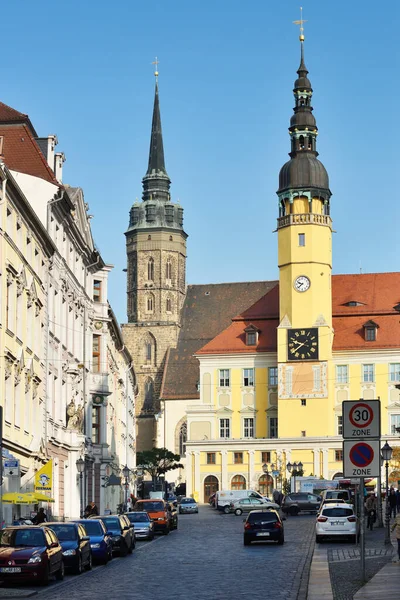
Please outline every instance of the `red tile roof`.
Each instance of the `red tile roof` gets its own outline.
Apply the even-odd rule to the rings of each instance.
[[[336,275],[332,277],[334,342],[333,351],[396,348],[400,348],[400,312],[393,309],[400,301],[400,273],[374,273],[376,274]],[[240,315],[232,319],[232,324],[199,350],[195,355],[218,354],[230,354],[276,351],[279,310],[279,286],[276,286]],[[246,346],[244,329],[253,322],[260,331],[258,346]],[[376,341],[365,341],[364,325],[368,319],[372,319],[378,326]],[[361,304],[360,306],[345,306],[346,303],[355,301]]]
[[[4,137],[3,148],[4,161],[8,168],[15,171],[38,177],[56,185],[59,185],[45,158],[41,152],[28,125],[24,123],[19,124],[15,123],[5,124],[0,124],[0,136]],[[0,105],[0,122],[1,120],[2,108]]]
[[[26,123],[31,130],[33,137],[38,137],[36,132],[28,116],[29,115],[24,114],[1,102],[0,103],[0,123]]]

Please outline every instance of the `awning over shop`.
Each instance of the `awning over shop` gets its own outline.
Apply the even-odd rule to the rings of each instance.
[[[54,502],[54,499],[46,496],[47,495],[37,492],[28,492],[22,493],[14,492],[11,492],[3,494],[2,499],[3,504],[35,504],[39,502]]]

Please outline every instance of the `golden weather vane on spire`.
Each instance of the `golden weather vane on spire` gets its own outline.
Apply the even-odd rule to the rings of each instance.
[[[304,33],[304,29],[303,24],[308,21],[307,20],[303,20],[302,15],[303,8],[301,6],[300,9],[300,20],[293,21],[294,24],[300,26],[300,34],[299,39],[302,43],[303,42],[305,38]]]
[[[155,57],[155,61],[152,62],[153,65],[155,65],[155,70],[154,74],[157,80],[159,74],[158,70],[158,66],[159,62],[157,56]]]

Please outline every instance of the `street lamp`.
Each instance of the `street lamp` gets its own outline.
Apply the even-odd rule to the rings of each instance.
[[[382,458],[385,462],[386,478],[386,511],[385,544],[390,544],[390,519],[389,496],[389,462],[391,459],[393,450],[386,441],[384,446],[382,447],[381,452]]]
[[[83,473],[85,469],[85,461],[84,461],[81,456],[80,458],[76,460],[76,467],[79,474],[80,486],[80,516],[83,517]]]
[[[125,466],[122,470],[122,473],[125,479],[125,508],[126,512],[128,508],[127,504],[128,498],[128,491],[129,485],[128,478],[130,473],[130,469],[129,469],[126,464]]]

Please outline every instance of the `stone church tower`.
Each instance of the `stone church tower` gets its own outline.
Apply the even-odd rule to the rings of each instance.
[[[165,167],[158,89],[158,74],[157,71],[148,168],[142,181],[143,185],[142,202],[135,202],[130,211],[129,227],[126,233],[127,267],[127,307],[128,323],[122,326],[124,340],[133,358],[138,386],[136,401],[137,435],[137,451],[152,449],[155,439],[155,416],[160,410],[159,397],[166,355],[169,348],[176,345],[179,331],[181,310],[185,297],[186,241],[187,235],[183,228],[183,208],[178,204],[172,202],[170,194],[170,180]]]

